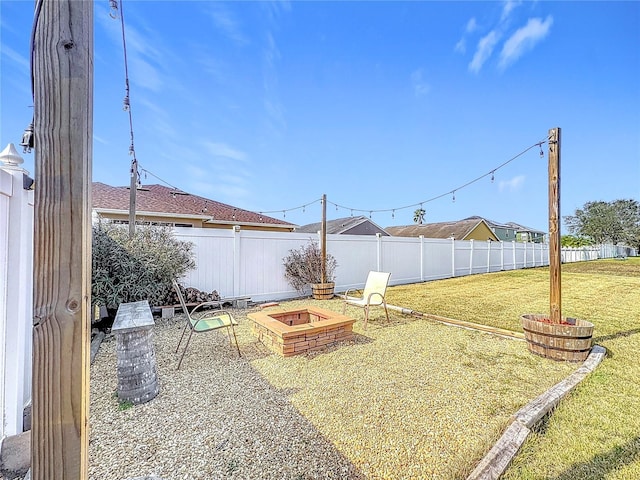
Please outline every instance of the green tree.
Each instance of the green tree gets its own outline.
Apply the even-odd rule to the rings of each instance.
[[[595,244],[594,242],[588,238],[584,237],[581,237],[573,235],[561,235],[561,247],[570,247],[574,248],[587,246]]]
[[[588,202],[581,209],[577,209],[573,215],[565,216],[564,220],[569,232],[580,237],[587,237],[595,243],[611,243],[615,245],[623,243],[636,248],[640,247],[640,204],[637,200],[629,199],[624,199],[611,202],[598,201]]]
[[[419,225],[423,223],[426,212],[424,209],[420,208],[414,211],[413,222]]]

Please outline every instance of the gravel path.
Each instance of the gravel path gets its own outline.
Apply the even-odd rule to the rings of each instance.
[[[222,331],[194,336],[180,371],[175,370],[179,356],[174,353],[184,318],[157,319],[154,334],[160,389],[158,397],[145,404],[121,409],[115,394],[117,383],[114,338],[104,341],[91,369],[90,453],[89,470],[91,480],[119,480],[154,474],[164,479],[356,479],[463,478],[496,440],[516,410],[572,371],[576,366],[546,362],[527,353],[524,343],[391,314],[391,323],[374,311],[367,332],[362,331],[362,322],[355,322],[355,339],[318,353],[286,358],[271,353],[251,336],[246,311],[236,311],[238,339],[243,356],[239,358]],[[341,302],[304,300],[292,304],[315,304],[340,311]],[[355,309],[346,312],[361,320],[363,311]]]

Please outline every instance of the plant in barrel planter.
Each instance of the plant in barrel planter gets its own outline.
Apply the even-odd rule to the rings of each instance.
[[[550,359],[570,361],[584,361],[588,356],[591,349],[594,324],[583,320],[561,316],[561,258],[559,222],[560,210],[560,127],[549,130],[549,159],[548,163],[549,173],[549,250],[550,272],[550,315],[532,314],[521,315],[521,321],[528,347],[530,352]]]
[[[309,243],[297,249],[292,249],[284,259],[285,273],[285,277],[291,286],[303,295],[310,286],[313,298],[318,299],[331,299],[334,294],[334,287],[335,269],[338,265],[333,255],[327,254],[324,270],[324,283],[322,276],[323,262],[322,253],[316,241],[310,241]]]

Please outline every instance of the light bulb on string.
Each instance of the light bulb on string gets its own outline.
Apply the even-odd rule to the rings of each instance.
[[[286,218],[286,210],[283,210],[283,218]]]
[[[544,152],[542,148],[542,144],[539,144],[540,150],[540,158],[544,158]]]
[[[396,218],[395,217],[395,210],[392,210],[392,219]]]
[[[370,211],[369,213],[369,217],[371,220],[372,216],[372,211]]]
[[[456,199],[455,195],[455,191],[453,191],[452,194],[452,201],[454,204]]]
[[[128,95],[124,97],[123,102],[123,111],[129,111],[130,107],[130,100]]]
[[[351,209],[350,214],[351,217],[353,217],[353,209]]]
[[[494,183],[494,179],[495,179],[494,175],[494,171],[492,171],[491,174],[491,182]]]
[[[302,210],[303,213],[305,213],[305,205],[303,205]]]
[[[118,17],[118,13],[117,15],[118,9],[118,5],[117,0],[109,0],[110,9],[109,16],[113,19],[117,19]]]

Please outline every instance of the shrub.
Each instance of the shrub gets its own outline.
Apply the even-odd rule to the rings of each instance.
[[[297,249],[292,249],[284,259],[285,273],[285,277],[291,286],[301,293],[311,284],[321,283],[321,276],[322,260],[321,251],[316,241],[311,241],[307,244]],[[326,282],[333,282],[335,269],[337,266],[337,262],[333,256],[327,253],[326,258],[325,276]]]
[[[162,305],[163,300],[172,289],[172,280],[180,277],[195,267],[192,243],[179,241],[174,238],[170,227],[162,227],[147,225],[137,226],[135,236],[130,239],[127,225],[106,224],[93,226],[92,259],[92,304],[103,305],[110,309],[116,309],[120,303],[148,300],[151,305]]]

